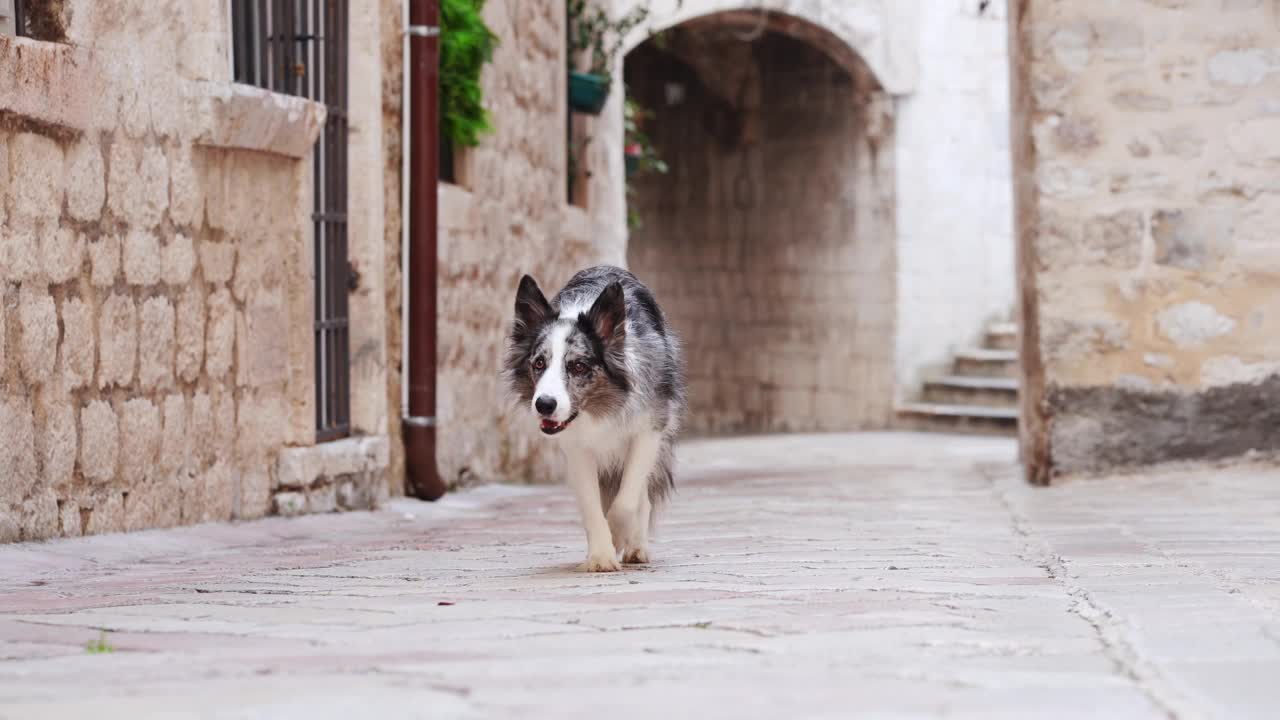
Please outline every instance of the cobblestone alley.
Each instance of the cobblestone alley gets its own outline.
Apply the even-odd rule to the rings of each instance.
[[[654,564],[606,576],[578,573],[584,542],[566,489],[491,487],[452,495],[436,506],[398,499],[381,511],[144,532],[0,547],[0,716],[6,719],[143,717],[244,718],[741,717],[1271,717],[1280,700],[1280,503],[1263,468],[1168,473],[1036,490],[1016,478],[1012,442],[888,434],[743,439],[686,444],[678,499],[659,527]]]

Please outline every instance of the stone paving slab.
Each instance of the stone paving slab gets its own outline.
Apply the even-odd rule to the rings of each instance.
[[[1274,467],[1184,470],[1032,488],[1018,481],[1012,444],[1004,440],[899,434],[756,437],[687,443],[681,450],[680,492],[659,526],[653,565],[602,576],[576,572],[586,544],[565,488],[488,487],[456,494],[434,505],[400,499],[381,512],[270,520],[0,547],[0,718],[504,718],[508,717],[923,718],[1271,718],[1280,704],[1280,500]],[[111,653],[87,652],[104,630]]]

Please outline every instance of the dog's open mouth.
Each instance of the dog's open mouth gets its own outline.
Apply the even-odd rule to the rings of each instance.
[[[569,418],[562,422],[558,422],[548,418],[541,419],[540,430],[547,435],[554,435],[565,430],[572,421],[577,417],[578,413],[575,411]]]

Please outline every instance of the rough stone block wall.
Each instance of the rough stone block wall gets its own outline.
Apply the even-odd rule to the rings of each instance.
[[[225,13],[221,3],[71,1],[63,4],[66,44],[0,38],[0,115],[0,470],[0,541],[68,536],[261,516],[271,511],[279,479],[274,458],[286,443],[315,442],[310,380],[292,382],[291,369],[310,366],[309,149],[324,112],[313,104],[230,86]]]
[[[335,443],[327,443],[309,447],[285,448],[279,453],[275,483],[274,508],[277,514],[286,516],[375,507],[389,495],[389,487],[383,476],[389,463],[389,441],[384,437],[363,437]]]
[[[486,106],[491,112],[494,130],[479,146],[463,153],[462,185],[440,185],[440,264],[438,380],[439,390],[438,464],[442,477],[452,485],[498,481],[544,481],[557,478],[559,452],[541,436],[526,407],[516,408],[499,378],[505,341],[514,312],[515,291],[522,273],[531,273],[550,295],[581,268],[604,262],[623,263],[622,208],[597,192],[586,210],[568,206],[566,188],[565,4],[560,0],[487,0],[483,17],[502,41],[482,78]],[[622,162],[606,152],[603,133],[591,163]],[[620,103],[620,92],[614,92],[609,103]]]
[[[16,129],[0,132],[0,142],[18,182],[10,183],[1,238],[5,337],[17,350],[3,368],[6,427],[5,477],[0,508],[0,540],[30,539],[263,515],[268,510],[269,478],[240,471],[264,460],[287,424],[282,366],[288,354],[275,344],[285,320],[280,276],[258,276],[250,268],[282,268],[293,227],[273,208],[293,206],[296,164],[247,154],[199,150],[148,128],[136,137],[119,130],[62,139]],[[236,210],[281,219],[253,229],[265,237],[250,241],[219,194],[236,175],[260,188],[236,203]]]
[[[728,31],[707,29],[673,31],[661,50],[649,43],[628,56],[628,76],[633,94],[657,115],[648,121],[659,153],[671,166],[670,174],[638,178],[635,208],[644,224],[631,235],[628,251],[631,269],[652,287],[686,345],[690,376],[691,433],[830,431],[884,427],[892,412],[895,294],[892,164],[884,162],[894,146],[889,128],[869,129],[877,110],[870,106],[868,81],[844,71],[818,49],[774,32],[747,44]],[[666,104],[666,84],[682,84],[686,97],[676,105]]]
[[[1017,218],[1024,371],[1024,454],[1033,481],[1164,461],[1219,458],[1280,449],[1280,249],[1275,240],[1280,214],[1280,56],[1280,5],[1271,2],[1190,0],[1147,2],[1021,0],[1015,3],[1011,25]]]

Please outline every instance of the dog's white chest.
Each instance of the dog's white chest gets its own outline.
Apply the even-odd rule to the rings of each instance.
[[[635,423],[621,423],[614,421],[603,421],[585,414],[574,423],[574,436],[565,438],[566,443],[570,443],[594,457],[600,467],[620,464],[625,458],[632,439],[639,431]]]

